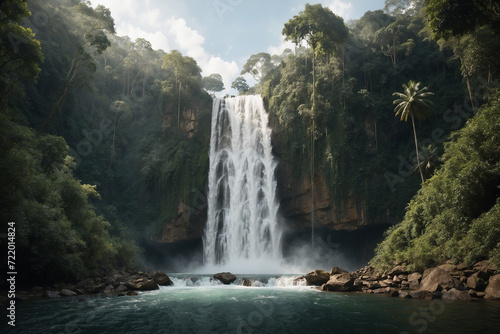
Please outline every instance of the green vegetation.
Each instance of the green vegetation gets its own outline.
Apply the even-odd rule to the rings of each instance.
[[[338,206],[348,195],[365,204],[367,218],[387,223],[402,221],[389,230],[372,263],[381,268],[395,260],[419,269],[448,260],[471,262],[488,258],[500,265],[499,188],[499,94],[492,94],[500,78],[498,8],[495,1],[474,2],[387,0],[385,11],[370,11],[347,26],[341,18],[320,5],[310,5],[284,25],[282,33],[297,46],[277,56],[262,52],[251,55],[240,74],[252,74],[258,83],[250,88],[244,77],[238,77],[230,85],[241,94],[262,93],[273,128],[273,146],[279,158],[287,163],[297,179],[325,178],[332,201]],[[42,276],[47,282],[85,278],[104,268],[139,265],[141,247],[161,238],[164,228],[179,222],[180,208],[194,207],[206,184],[212,101],[209,94],[225,89],[220,75],[215,73],[203,78],[195,60],[176,51],[154,50],[147,40],[116,36],[110,11],[102,6],[93,7],[81,0],[54,0],[42,1],[6,0],[0,4],[0,115],[1,221],[16,221],[17,249],[25,279]],[[398,93],[396,112],[403,119],[412,118],[413,132],[394,117],[392,95],[405,82],[405,93]],[[434,93],[432,114],[426,122],[414,123],[414,117],[427,116],[429,93],[416,84],[421,81]],[[37,21],[29,17],[30,11],[43,14],[48,20]],[[203,211],[194,210],[189,219],[204,219]]]
[[[420,120],[426,119],[429,115],[433,103],[425,98],[434,94],[430,92],[426,92],[427,87],[420,89],[420,82],[417,83],[411,80],[407,84],[403,84],[404,93],[395,92],[393,95],[399,97],[392,103],[397,106],[395,108],[396,117],[400,115],[400,120],[406,122],[409,116],[411,117],[414,136],[416,155],[419,170],[422,182],[424,182],[424,178],[421,166],[421,160],[419,156],[419,150],[414,118],[416,117]]]
[[[464,262],[470,265],[481,260],[490,259],[500,267],[500,92],[491,98],[491,102],[479,109],[478,114],[462,129],[453,134],[445,149],[443,166],[424,185],[410,203],[403,221],[388,230],[386,239],[378,246],[375,256],[371,263],[381,269],[391,265],[395,262],[404,263],[414,270],[422,270],[452,260],[456,263]]]

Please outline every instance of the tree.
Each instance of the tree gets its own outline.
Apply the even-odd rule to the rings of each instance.
[[[320,47],[324,53],[331,53],[336,49],[338,44],[344,43],[348,36],[348,30],[342,18],[336,15],[330,10],[319,4],[314,5],[306,4],[305,9],[286,23],[282,31],[282,35],[284,35],[286,40],[291,41],[298,46],[304,39],[312,49],[313,57],[313,62],[312,105],[310,111],[312,121],[311,134],[311,184],[312,208],[311,212],[312,224],[312,241],[314,244],[314,162],[315,156],[314,152],[316,112],[316,53]]]
[[[400,116],[400,120],[406,122],[409,116],[412,121],[417,161],[420,162],[419,151],[414,118],[416,117],[420,120],[426,119],[430,114],[430,110],[433,104],[430,100],[427,100],[428,97],[434,95],[432,92],[429,92],[427,87],[420,89],[420,82],[416,82],[411,80],[406,84],[401,85],[404,89],[403,93],[397,92],[393,93],[393,96],[399,97],[392,103],[395,105],[395,115]],[[421,165],[418,165],[422,182],[423,184],[424,180]]]
[[[221,75],[219,74],[213,73],[215,74],[212,74],[207,77],[203,77],[202,80],[202,84],[203,88],[209,92],[214,92],[212,93],[219,92],[223,90],[224,90],[224,85],[223,80]]]
[[[13,90],[17,83],[24,79],[35,80],[40,72],[39,64],[43,59],[40,42],[36,39],[32,30],[21,25],[22,20],[31,15],[25,0],[5,0],[0,5],[0,109],[3,109],[7,103],[9,95]]]
[[[435,35],[436,39],[443,38],[447,39],[453,36],[461,36],[475,31],[479,26],[490,25],[497,34],[500,33],[500,3],[496,0],[463,1],[461,0],[428,0],[426,8],[429,24]]]
[[[110,10],[101,5],[93,9],[85,3],[80,2],[73,8],[75,17],[79,16],[86,28],[84,35],[83,41],[79,41],[76,46],[76,50],[71,61],[70,67],[68,71],[58,100],[53,107],[51,112],[45,120],[40,129],[42,131],[57,111],[63,104],[70,89],[74,87],[82,81],[90,80],[91,74],[96,71],[96,66],[93,55],[101,55],[111,44],[105,32],[112,34],[116,33],[114,27],[114,20],[111,16]]]
[[[231,88],[238,90],[238,91],[240,94],[245,92],[249,90],[249,87],[244,77],[237,77],[232,83]]]
[[[257,54],[251,55],[245,64],[240,74],[243,75],[248,73],[252,75],[260,84],[268,72],[274,67],[271,61],[271,54],[262,52]]]
[[[163,61],[162,68],[172,73],[176,82],[174,87],[177,91],[177,125],[178,135],[180,132],[180,120],[181,98],[181,92],[183,84],[186,86],[190,85],[196,82],[197,84],[201,79],[201,70],[194,59],[187,56],[183,56],[178,50],[174,50],[164,56]],[[168,82],[163,83],[164,90],[168,91],[170,86]]]

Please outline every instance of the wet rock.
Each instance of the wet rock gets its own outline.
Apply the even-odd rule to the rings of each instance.
[[[135,291],[131,291],[126,294],[129,296],[136,296],[139,294]]]
[[[500,274],[497,275],[493,276],[492,275],[489,279],[488,285],[485,290],[484,292],[486,293],[485,298],[488,299],[500,299]]]
[[[325,291],[351,291],[354,285],[354,277],[349,273],[344,273],[340,274],[332,275],[328,281],[324,284],[322,286],[322,290]]]
[[[432,292],[425,290],[420,290],[412,292],[411,291],[410,295],[412,298],[419,299],[432,299],[433,294],[432,293]]]
[[[115,292],[119,294],[120,293],[122,293],[129,290],[128,289],[125,285],[121,285],[115,289]]]
[[[307,274],[305,276],[306,281],[308,286],[321,286],[326,283],[330,280],[330,275],[328,272],[321,270],[314,270],[314,271]]]
[[[441,298],[447,300],[456,300],[469,301],[473,298],[471,296],[468,292],[462,291],[460,291],[454,288],[451,289],[451,290],[443,292]]]
[[[54,291],[44,291],[43,293],[43,297],[50,298],[59,298],[61,297],[59,293],[60,292]]]
[[[428,275],[424,277],[421,282],[420,289],[425,290],[432,292],[438,291],[444,289],[450,289],[455,287],[454,281],[450,274],[446,270],[439,268],[432,268],[428,273]]]
[[[412,298],[409,292],[404,291],[400,291],[398,295],[399,295],[400,298]]]
[[[223,273],[218,273],[213,276],[213,278],[218,280],[222,282],[223,284],[228,285],[232,283],[236,280],[236,276],[229,272],[221,272]]]
[[[132,290],[147,291],[156,290],[160,289],[157,283],[153,280],[149,280],[139,279],[134,281],[130,281],[126,283],[126,287]]]
[[[61,296],[74,296],[78,294],[76,293],[75,292],[68,289],[63,289],[59,292]]]
[[[153,276],[153,280],[159,285],[164,286],[169,286],[173,285],[173,283],[169,277],[168,276],[168,275],[161,271],[157,271]]]

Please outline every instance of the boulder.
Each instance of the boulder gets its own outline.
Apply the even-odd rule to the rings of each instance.
[[[433,293],[429,291],[425,290],[419,290],[410,293],[410,296],[415,299],[432,299]]]
[[[139,280],[134,280],[130,281],[125,284],[128,289],[134,290],[145,291],[158,290],[159,288],[158,284],[153,280],[152,279],[148,280],[138,279]]]
[[[500,274],[494,276],[491,276],[489,279],[488,285],[485,290],[486,295],[485,298],[490,299],[500,299]]]
[[[426,290],[432,292],[438,291],[444,289],[450,289],[455,287],[453,278],[451,276],[447,271],[441,268],[433,268],[428,274],[421,282],[420,287],[421,290]]]
[[[476,271],[488,271],[492,273],[494,273],[497,269],[496,265],[491,262],[487,260],[486,260],[476,263],[473,267],[473,269]]]
[[[173,283],[168,276],[168,275],[161,271],[157,271],[153,276],[153,280],[159,285],[164,286],[169,286],[173,285]]]
[[[320,286],[326,283],[330,280],[330,275],[328,272],[321,270],[314,270],[314,271],[307,274],[305,276],[306,281],[308,286]]]
[[[218,273],[213,276],[213,278],[218,280],[222,282],[223,284],[228,285],[232,283],[236,280],[236,276],[229,272],[221,272],[223,273]]]
[[[471,296],[468,292],[464,291],[460,291],[454,288],[451,289],[451,290],[443,292],[441,298],[447,300],[457,300],[470,301],[472,297]]]
[[[410,293],[404,291],[400,291],[399,293],[399,297],[402,298],[411,298],[411,297]]]
[[[59,298],[61,297],[59,293],[60,292],[54,291],[44,291],[43,293],[43,297],[50,298]]]
[[[115,292],[118,293],[122,293],[129,290],[128,289],[125,285],[121,285],[115,289]]]
[[[416,281],[420,282],[421,278],[422,278],[422,274],[419,273],[419,272],[415,272],[409,275],[408,276],[407,281],[408,279],[408,282]]]
[[[74,296],[78,294],[73,291],[66,289],[61,289],[63,290],[59,290],[61,291],[59,292],[61,296]]]
[[[331,276],[329,280],[324,284],[322,286],[322,290],[325,291],[351,291],[354,285],[354,277],[349,273],[341,273],[343,274],[338,274]]]
[[[407,273],[407,271],[406,267],[402,266],[397,266],[388,271],[386,275],[389,276],[391,276],[405,274]]]
[[[348,273],[349,272],[341,268],[337,267],[333,267],[330,271],[330,276],[338,274]]]
[[[467,287],[474,290],[479,291],[484,291],[484,290],[486,287],[486,280],[480,277],[479,276],[479,272],[476,272],[476,273],[472,275],[467,278]]]

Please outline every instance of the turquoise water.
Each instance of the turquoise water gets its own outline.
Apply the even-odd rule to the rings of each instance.
[[[174,276],[175,287],[163,287],[159,290],[141,293],[137,296],[111,297],[79,297],[17,303],[16,329],[9,328],[6,332],[17,333],[214,333],[433,333],[500,333],[500,302],[459,302],[445,303],[439,300],[406,300],[377,295],[333,293],[322,292],[303,286],[293,286],[291,277],[280,279],[259,276],[262,287],[247,287],[239,285],[216,285],[207,277],[198,276],[194,281],[182,279],[182,275]],[[3,322],[2,331],[6,328]]]

